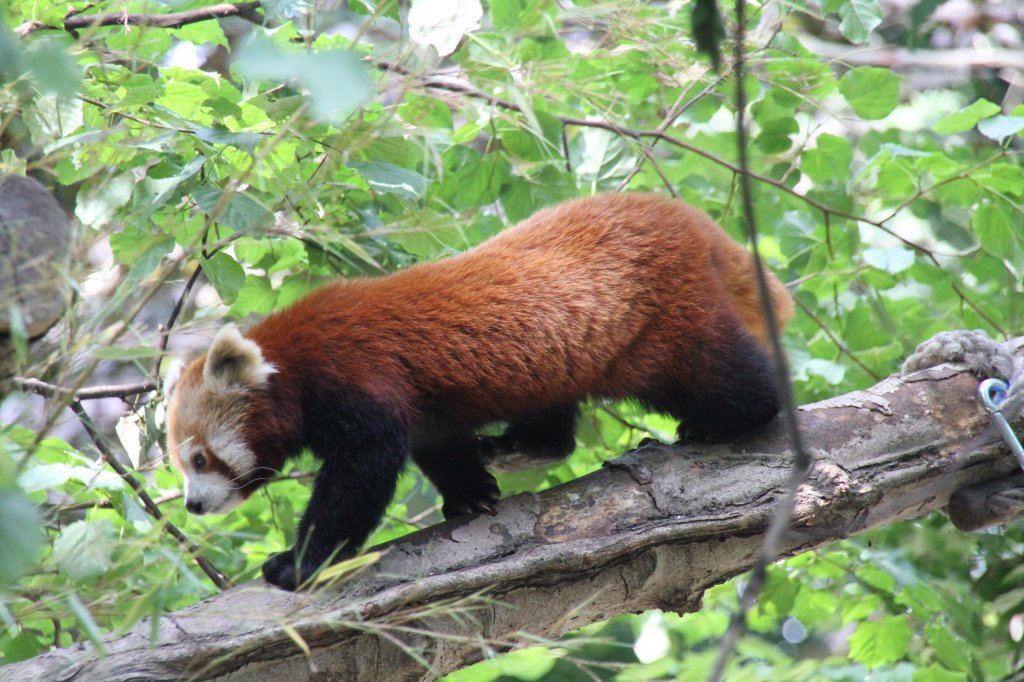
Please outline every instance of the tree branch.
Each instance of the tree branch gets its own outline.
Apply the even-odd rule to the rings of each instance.
[[[103,659],[87,643],[0,668],[0,680],[49,679],[101,680],[206,678],[277,679],[414,680],[438,676],[484,657],[483,643],[497,652],[536,640],[526,636],[552,637],[620,613],[659,608],[685,612],[699,609],[704,589],[749,569],[758,556],[766,529],[785,491],[792,463],[782,425],[778,421],[760,433],[732,445],[648,445],[607,464],[602,470],[539,494],[523,494],[501,501],[495,514],[461,518],[417,532],[387,546],[379,563],[339,586],[311,594],[281,592],[259,581],[240,586],[153,624],[145,621],[126,634],[107,636]],[[793,524],[783,536],[780,551],[786,557],[873,528],[943,508],[955,490],[1014,474],[1019,469],[974,398],[978,380],[963,371],[945,365],[901,378],[892,377],[869,389],[800,408],[797,418],[815,459],[809,477],[800,489]]]
[[[108,398],[125,398],[155,391],[157,387],[155,381],[142,381],[131,384],[97,386],[79,389],[75,391],[70,388],[51,384],[34,378],[14,377],[14,383],[20,390],[47,397],[64,397],[73,393],[74,400],[78,401]]]
[[[130,25],[163,28],[178,28],[188,24],[229,17],[238,17],[254,23],[263,23],[263,17],[259,12],[261,6],[259,2],[244,2],[240,3],[224,3],[182,12],[166,14],[138,14],[121,12],[101,14],[85,14],[72,12],[65,16],[61,26],[48,25],[38,21],[27,22],[18,27],[15,32],[20,35],[26,35],[42,29],[61,30],[73,33],[86,28],[106,26],[126,26]]]

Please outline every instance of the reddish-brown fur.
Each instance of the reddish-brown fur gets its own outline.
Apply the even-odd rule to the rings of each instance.
[[[699,210],[656,195],[609,194],[568,202],[542,211],[466,253],[437,262],[423,263],[384,278],[333,282],[257,324],[247,332],[281,374],[275,384],[298,384],[309,368],[345,384],[353,384],[410,415],[436,409],[479,425],[539,408],[540,401],[556,404],[579,400],[588,395],[618,398],[637,396],[651,376],[670,374],[684,382],[700,383],[705,375],[699,359],[687,366],[685,349],[703,345],[701,357],[733,342],[734,329],[723,329],[722,318],[738,320],[762,345],[767,342],[748,253]],[[792,302],[777,278],[771,277],[773,301],[780,327],[792,317]],[[279,407],[299,410],[299,401]]]
[[[539,454],[570,452],[575,404],[586,397],[636,398],[655,409],[685,419],[693,430],[724,435],[752,428],[774,417],[777,403],[750,255],[698,209],[655,195],[624,194],[589,197],[546,209],[473,249],[442,261],[420,264],[383,278],[333,282],[258,323],[244,335],[260,348],[234,352],[230,342],[219,361],[226,376],[256,377],[219,393],[204,389],[204,359],[197,360],[182,376],[190,398],[172,401],[170,422],[195,425],[174,429],[173,442],[205,441],[187,431],[209,429],[221,414],[239,415],[240,435],[260,466],[276,469],[306,445],[324,462],[298,536],[309,538],[306,555],[297,559],[294,550],[271,558],[263,568],[268,581],[291,589],[342,545],[349,554],[365,540],[390,500],[401,465],[410,454],[443,493],[446,516],[486,509],[496,498],[497,486],[479,461],[483,441],[473,440],[473,430],[493,420],[510,422],[501,445]],[[770,295],[780,328],[793,316],[792,301],[779,280],[770,275]],[[264,469],[232,472],[246,496],[266,475]],[[273,374],[260,373],[260,361],[272,364]]]

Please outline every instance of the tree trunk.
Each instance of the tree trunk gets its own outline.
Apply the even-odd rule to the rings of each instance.
[[[21,333],[27,341],[40,337],[60,318],[67,304],[70,229],[64,212],[48,190],[34,178],[14,175],[0,175],[0,399],[6,395],[17,365],[17,353],[12,338]]]
[[[255,581],[160,619],[152,645],[153,625],[144,621],[126,635],[107,637],[101,659],[91,645],[81,644],[0,669],[0,680],[52,679],[105,680],[201,678],[299,680],[427,680],[481,659],[487,650],[502,651],[522,643],[521,632],[550,638],[617,614],[659,608],[688,613],[700,608],[704,590],[748,569],[756,559],[766,527],[785,491],[791,457],[779,422],[752,437],[729,445],[649,444],[606,464],[602,470],[540,494],[523,494],[502,501],[495,514],[459,519],[418,532],[386,546],[379,562],[335,588],[311,594],[288,594]],[[816,462],[800,491],[792,530],[783,538],[782,553],[789,556],[862,531],[943,508],[956,490],[1020,471],[975,398],[977,379],[955,368],[943,366],[901,378],[889,378],[870,389],[799,408],[799,422]]]

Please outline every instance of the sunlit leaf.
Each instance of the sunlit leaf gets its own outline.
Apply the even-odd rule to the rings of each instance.
[[[112,566],[112,556],[117,544],[114,527],[108,519],[100,519],[93,521],[81,520],[70,524],[64,528],[53,544],[53,557],[58,569],[72,580],[78,582],[97,577],[107,571]]]
[[[998,114],[1001,110],[998,105],[984,99],[979,99],[970,105],[944,117],[935,124],[935,131],[941,134],[947,134],[963,132],[971,129],[980,121]]]
[[[857,67],[847,72],[840,81],[839,86],[840,91],[858,115],[869,120],[882,119],[894,110],[899,103],[899,85],[902,78],[890,70],[876,67]]]

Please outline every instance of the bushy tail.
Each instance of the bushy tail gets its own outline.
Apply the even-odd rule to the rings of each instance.
[[[752,254],[736,242],[730,240],[717,242],[714,247],[714,258],[725,285],[736,304],[736,308],[744,326],[755,340],[766,350],[769,346],[770,342],[766,324],[761,313],[761,308]],[[792,319],[794,312],[794,304],[791,296],[781,281],[772,272],[766,272],[770,298],[779,330]]]

